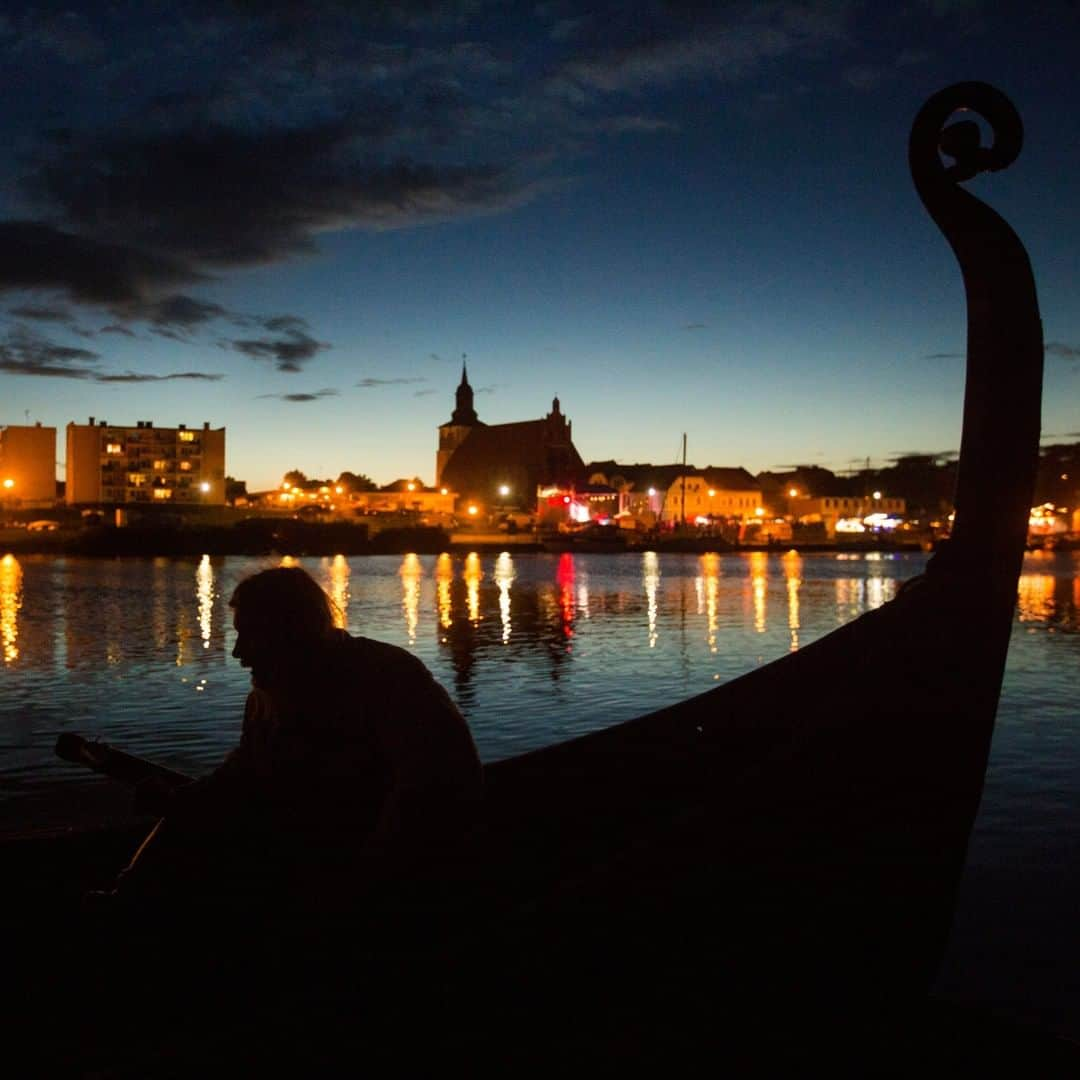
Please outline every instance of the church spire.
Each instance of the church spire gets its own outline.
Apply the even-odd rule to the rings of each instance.
[[[456,405],[451,418],[451,424],[469,426],[475,425],[479,423],[477,414],[474,407],[473,392],[467,377],[466,356],[462,353],[462,374],[461,381],[456,391]]]

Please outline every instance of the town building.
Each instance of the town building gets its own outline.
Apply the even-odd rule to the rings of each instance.
[[[7,506],[51,506],[57,499],[56,464],[56,428],[36,425],[9,425],[0,427],[0,500]]]
[[[661,510],[661,522],[665,524],[695,524],[702,525],[727,522],[741,523],[763,515],[761,487],[745,469],[708,466],[703,469],[675,476],[666,491]]]
[[[538,490],[543,487],[566,487],[584,482],[584,464],[572,442],[571,423],[561,412],[559,398],[554,398],[551,411],[543,419],[499,424],[487,424],[480,420],[475,410],[473,392],[463,363],[461,382],[456,391],[455,408],[449,422],[440,426],[436,466],[436,489],[448,488],[458,494],[458,511],[475,506],[479,514],[490,514],[514,508],[534,508]]]
[[[66,430],[67,462],[66,503],[75,505],[128,504],[184,505],[225,505],[225,427],[212,429],[207,421],[201,428],[175,427],[155,427],[152,421],[138,421],[134,427],[113,425],[90,416],[88,424],[69,423]]]
[[[867,495],[792,496],[789,500],[789,512],[797,523],[804,525],[822,525],[828,539],[840,534],[893,528],[905,515],[906,509],[905,499],[877,491]]]
[[[375,491],[354,492],[350,497],[350,505],[361,512],[419,516],[426,519],[449,519],[453,514],[455,506],[455,493],[447,488],[432,488],[424,485],[416,478],[397,480]]]
[[[631,518],[647,528],[656,525],[739,523],[758,517],[762,504],[762,488],[745,469],[709,466],[702,469],[680,465],[621,464],[612,460],[589,463],[587,470],[590,483],[608,485],[618,492],[618,515]]]

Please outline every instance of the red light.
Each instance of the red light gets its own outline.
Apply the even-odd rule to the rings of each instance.
[[[563,498],[563,502],[564,504],[568,504],[571,502],[571,498],[568,496],[564,496]]]

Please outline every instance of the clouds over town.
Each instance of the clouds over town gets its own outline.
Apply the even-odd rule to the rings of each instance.
[[[197,345],[212,323],[215,344],[286,373],[298,373],[330,346],[295,313],[240,315],[201,294],[240,269],[311,257],[325,234],[354,230],[377,231],[510,210],[566,183],[585,144],[597,138],[651,137],[674,126],[635,97],[644,89],[694,79],[735,80],[788,55],[818,53],[845,43],[851,4],[833,2],[737,4],[719,10],[693,3],[602,4],[585,17],[571,3],[544,3],[511,27],[500,24],[487,2],[417,2],[390,5],[275,3],[260,5],[180,4],[164,38],[160,17],[143,8],[45,14],[30,6],[0,21],[0,62],[19,65],[9,90],[22,93],[19,158],[0,211],[0,290],[23,294],[7,316],[51,324],[54,332],[153,336]],[[24,355],[25,370],[48,374],[57,366],[44,348]],[[40,84],[67,88],[39,103],[31,88]],[[59,303],[91,313],[97,329],[63,311]],[[257,334],[222,332],[246,322]]]

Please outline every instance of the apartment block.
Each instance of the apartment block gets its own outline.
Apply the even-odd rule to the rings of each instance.
[[[133,426],[118,426],[90,417],[87,424],[68,423],[66,431],[67,445],[66,503],[90,505],[108,504],[223,505],[225,501],[225,428],[211,429],[207,421],[201,428],[175,427],[155,427],[153,421],[139,421]]]
[[[11,505],[39,504],[53,504],[56,500],[56,428],[37,425],[11,425],[0,427],[0,500]]]

